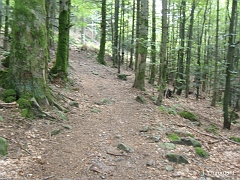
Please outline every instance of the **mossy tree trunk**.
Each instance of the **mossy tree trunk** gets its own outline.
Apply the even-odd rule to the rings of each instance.
[[[229,31],[228,47],[227,56],[226,75],[226,79],[224,95],[223,107],[224,115],[224,121],[223,128],[226,128],[230,130],[231,124],[229,117],[228,108],[230,94],[231,88],[231,72],[233,63],[234,53],[235,44],[234,43],[234,37],[235,35],[234,30],[234,26],[236,19],[237,6],[238,2],[237,0],[233,0],[232,3],[232,10],[230,22]]]
[[[167,14],[168,9],[167,8],[167,0],[162,0],[162,34],[161,41],[160,58],[159,76],[159,85],[160,89],[159,90],[159,94],[156,103],[156,105],[160,106],[162,103],[164,92],[164,91],[166,88],[166,72],[167,64],[166,66],[167,58],[167,50],[168,32]]]
[[[13,39],[11,47],[10,57],[9,76],[9,88],[13,88],[16,90],[18,97],[29,96],[35,98],[39,104],[47,104],[49,95],[49,90],[47,87],[46,75],[47,69],[47,61],[48,53],[46,23],[46,19],[45,0],[15,0],[14,14],[12,26],[12,33]]]
[[[69,33],[70,25],[69,20],[70,4],[70,0],[60,0],[59,3],[60,3],[59,20],[59,25],[58,44],[57,51],[56,62],[54,66],[51,70],[51,73],[56,74],[62,79],[65,80],[67,80],[67,73],[68,61],[69,41]]]
[[[105,52],[106,36],[106,0],[103,0],[102,3],[102,11],[101,9],[102,15],[101,30],[101,34],[100,49],[98,54],[98,58],[97,59],[100,64],[106,65],[106,62],[104,58],[105,58]]]
[[[119,18],[119,0],[115,0],[115,16],[114,21],[115,19],[114,24],[114,38],[113,53],[113,67],[115,67],[118,62],[118,37],[119,37],[118,32],[119,34],[118,30],[119,26],[118,28]]]
[[[8,51],[9,41],[9,14],[10,4],[10,0],[6,0],[6,6],[5,4],[6,8],[5,21],[4,36],[4,44],[3,46],[5,51]]]
[[[134,48],[134,44],[133,46],[134,42],[134,38],[135,24],[135,12],[136,2],[137,1],[133,0],[133,4],[132,17],[132,26],[131,41],[130,56],[130,62],[129,67],[132,71],[133,69],[133,60]]]
[[[138,47],[138,56],[135,72],[135,80],[134,82],[133,87],[141,90],[145,90],[145,80],[146,62],[147,53],[148,39],[148,0],[145,0],[141,2],[140,11],[140,21]]]

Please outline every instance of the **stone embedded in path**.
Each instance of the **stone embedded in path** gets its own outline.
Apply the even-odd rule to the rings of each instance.
[[[148,132],[151,128],[149,126],[145,126],[139,131],[142,132]]]
[[[154,165],[154,161],[152,159],[150,160],[145,164],[148,166],[153,166]]]
[[[171,150],[175,149],[176,146],[172,143],[164,142],[166,143],[158,143],[158,147],[159,146],[162,148]]]
[[[154,142],[159,142],[160,140],[160,136],[156,135],[154,135],[153,134],[152,139]]]
[[[171,162],[174,162],[178,164],[188,164],[189,163],[186,157],[182,155],[174,154],[168,154],[166,155],[167,159]]]
[[[4,138],[0,137],[0,155],[6,156],[5,155],[7,154],[8,144],[7,140]]]
[[[180,140],[171,141],[172,143],[177,144],[190,146],[197,147],[201,147],[201,145],[198,141],[193,138],[185,138],[181,137],[181,138],[178,139]]]
[[[75,101],[73,101],[69,102],[69,104],[70,106],[79,107],[79,103]]]
[[[126,152],[133,152],[133,149],[129,146],[122,143],[120,143],[119,145],[118,143],[118,147],[117,145],[118,149],[122,150]]]

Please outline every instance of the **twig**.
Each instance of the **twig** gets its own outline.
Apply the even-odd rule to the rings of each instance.
[[[0,108],[12,108],[17,107],[17,103],[15,102],[11,103],[0,103]]]
[[[88,175],[88,173],[91,168],[92,166],[93,168],[93,164],[89,165],[86,171],[87,177]]]
[[[229,139],[228,138],[221,135],[220,135],[222,139],[224,139],[235,144],[240,145],[240,143],[234,141]]]

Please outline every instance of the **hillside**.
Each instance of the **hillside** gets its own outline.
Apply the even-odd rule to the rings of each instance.
[[[223,120],[221,108],[211,108],[209,99],[201,99],[196,101],[193,96],[187,99],[183,97],[175,96],[169,99],[164,99],[164,106],[159,108],[154,104],[153,100],[157,93],[156,89],[147,84],[146,91],[142,92],[132,88],[134,72],[122,69],[122,73],[128,74],[126,82],[117,78],[117,69],[96,64],[96,51],[87,49],[71,49],[70,54],[70,83],[66,86],[62,86],[57,82],[51,85],[52,90],[56,93],[64,106],[70,108],[70,112],[65,114],[54,109],[48,112],[56,120],[44,119],[37,119],[32,121],[22,118],[16,105],[7,108],[3,106],[0,110],[0,115],[3,119],[0,123],[0,137],[6,138],[9,142],[8,156],[0,159],[0,179],[28,179],[51,180],[78,179],[85,180],[110,179],[114,180],[179,179],[212,179],[240,179],[240,146],[227,138],[234,136],[240,137],[240,124],[233,124],[231,131],[222,129]],[[209,158],[203,158],[197,155],[193,146],[171,143],[168,137],[171,133],[190,140],[189,134],[201,144],[203,149],[209,153]],[[179,116],[177,113],[183,110],[187,110],[196,114],[200,120],[200,126]],[[167,158],[171,153],[178,154],[182,158],[186,157],[188,164],[183,163],[179,164],[171,162]],[[139,95],[145,98],[147,104],[141,104],[134,99]]]

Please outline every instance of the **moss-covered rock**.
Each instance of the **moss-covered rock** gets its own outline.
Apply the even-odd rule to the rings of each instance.
[[[173,142],[171,143],[184,145],[196,147],[201,147],[201,145],[198,141],[193,138],[186,138],[183,137],[179,138],[179,140],[173,141],[171,141]]]
[[[180,164],[188,164],[189,163],[186,157],[182,155],[172,154],[168,154],[166,155],[167,159],[171,162],[174,162]]]
[[[176,148],[175,144],[166,142],[164,143],[158,143],[158,146],[162,148],[172,150]]]
[[[13,89],[8,89],[4,91],[3,96],[3,101],[7,103],[12,103],[10,102],[16,101],[16,91]]]
[[[146,101],[144,97],[140,95],[139,94],[136,98],[136,101],[143,104],[146,104]]]
[[[234,137],[230,137],[229,139],[234,141],[240,143],[240,138],[238,137],[232,136]]]
[[[172,141],[178,141],[179,139],[178,135],[174,134],[167,134],[168,139]]]
[[[8,144],[7,140],[4,138],[0,137],[0,155],[5,156],[7,154]]]
[[[209,157],[209,153],[204,150],[200,147],[195,147],[196,154],[200,156],[200,157],[207,158]]]
[[[118,144],[117,148],[126,152],[133,152],[134,150],[129,146],[122,143]]]
[[[205,129],[207,132],[212,133],[216,135],[218,135],[218,131],[216,130],[220,129],[213,124],[209,124]]]
[[[34,112],[32,107],[32,103],[30,99],[29,101],[29,97],[22,97],[18,99],[17,102],[19,106],[20,110],[21,108],[21,113],[22,117],[33,118],[34,116]]]
[[[193,113],[185,110],[183,112],[182,110],[179,114],[180,116],[191,121],[199,121],[199,117]]]
[[[127,75],[125,74],[118,74],[118,78],[122,80],[126,80],[125,81],[127,80]]]

